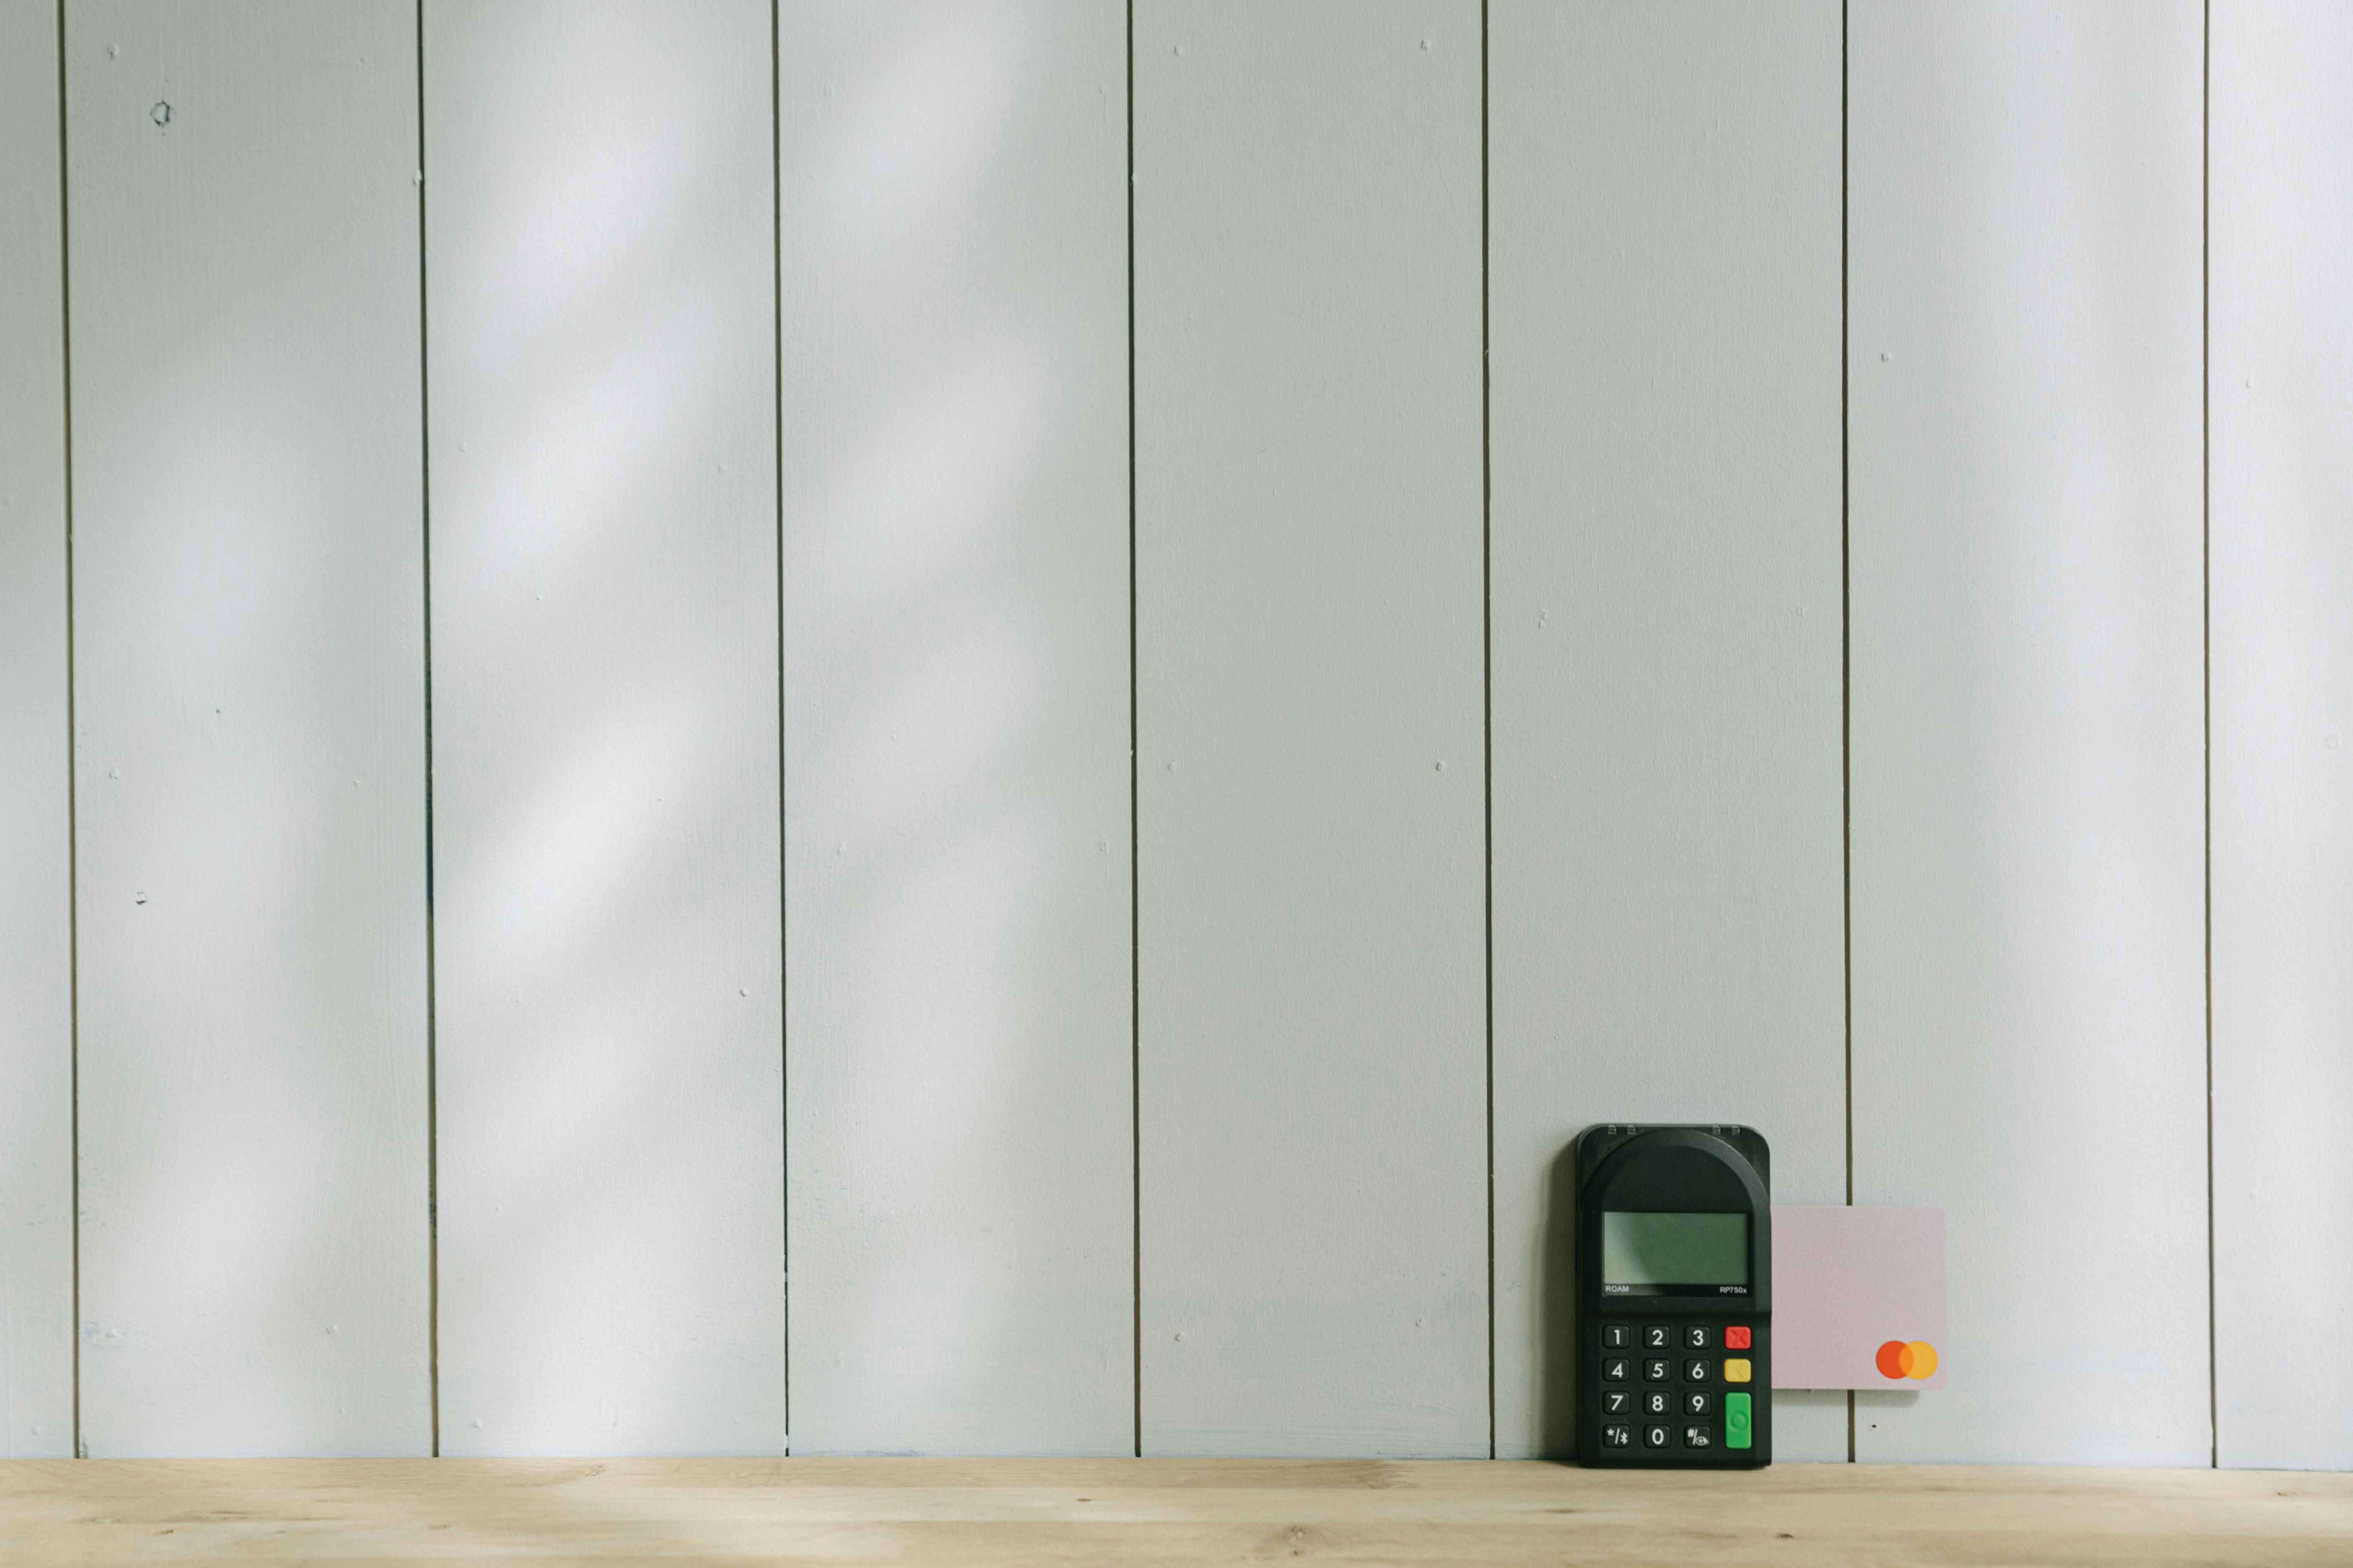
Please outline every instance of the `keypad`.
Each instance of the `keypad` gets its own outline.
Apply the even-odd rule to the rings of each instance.
[[[1669,1463],[1683,1462],[1670,1456],[1706,1453],[1717,1448],[1746,1450],[1754,1447],[1754,1398],[1747,1390],[1765,1382],[1764,1370],[1754,1355],[1756,1328],[1749,1324],[1610,1322],[1600,1327],[1602,1380],[1606,1384],[1640,1385],[1600,1389],[1601,1442],[1604,1448],[1652,1450]],[[1631,1349],[1636,1354],[1608,1353]]]

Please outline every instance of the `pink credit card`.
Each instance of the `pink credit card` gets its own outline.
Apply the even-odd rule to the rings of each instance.
[[[1773,1287],[1773,1385],[1786,1388],[1912,1390],[1943,1387],[1946,1331],[1946,1215],[1936,1207],[1773,1206],[1772,1214]]]

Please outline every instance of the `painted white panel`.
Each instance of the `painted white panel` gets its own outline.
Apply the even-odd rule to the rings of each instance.
[[[791,0],[779,10],[787,754],[789,1203],[794,1451],[1130,1453],[1134,1436],[1124,14],[1093,0],[909,0],[882,5]]]
[[[1490,7],[1496,1416],[1501,1456],[1573,1452],[1568,1233],[1574,1171],[1556,1166],[1582,1126],[1598,1121],[1744,1121],[1769,1139],[1777,1202],[1834,1205],[1845,1187],[1841,614],[1841,8],[1836,0],[1732,9],[1700,0],[1646,5],[1512,0]],[[1843,1394],[1775,1394],[1776,1458],[1846,1458]]]
[[[2215,1303],[2219,1463],[2234,1467],[2353,1469],[2353,1370],[2341,1356],[2293,1352],[2353,1342],[2353,1168],[2345,1140],[2353,1112],[2353,9],[2324,0],[2232,0],[2214,8],[2211,90],[2211,480]]]
[[[0,1458],[65,1458],[73,1447],[71,948],[65,458],[57,7],[46,0],[0,2]]]
[[[1134,9],[1142,1440],[1145,1452],[1485,1456],[1489,1450],[1484,1034],[1480,273],[1480,12],[1472,0],[1258,5],[1146,0]]]
[[[762,0],[679,7],[648,0],[437,2],[425,9],[431,481],[441,1439],[445,1454],[779,1453],[785,1443],[783,1147],[770,23]]]
[[[2192,0],[2068,0],[2063,4],[1857,0],[1850,14],[1851,729],[1854,1201],[1941,1205],[1949,1215],[1949,1386],[1932,1394],[1859,1395],[1858,1457],[1870,1459],[2199,1465],[2210,1458],[2204,1100],[2200,242],[2201,7]]]
[[[83,1431],[91,1454],[421,1454],[428,1449],[426,813],[415,19],[406,5],[248,0],[190,7],[91,1],[68,8],[74,466]]]

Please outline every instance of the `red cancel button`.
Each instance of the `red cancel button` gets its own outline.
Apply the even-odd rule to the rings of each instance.
[[[1727,1350],[1747,1350],[1752,1348],[1751,1329],[1746,1326],[1728,1326],[1725,1331],[1724,1344]]]

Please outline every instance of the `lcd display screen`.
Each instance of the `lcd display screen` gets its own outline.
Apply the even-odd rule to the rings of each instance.
[[[1749,1282],[1749,1216],[1745,1214],[1706,1213],[1651,1213],[1605,1211],[1601,1215],[1602,1287],[1606,1294],[1746,1294]]]

